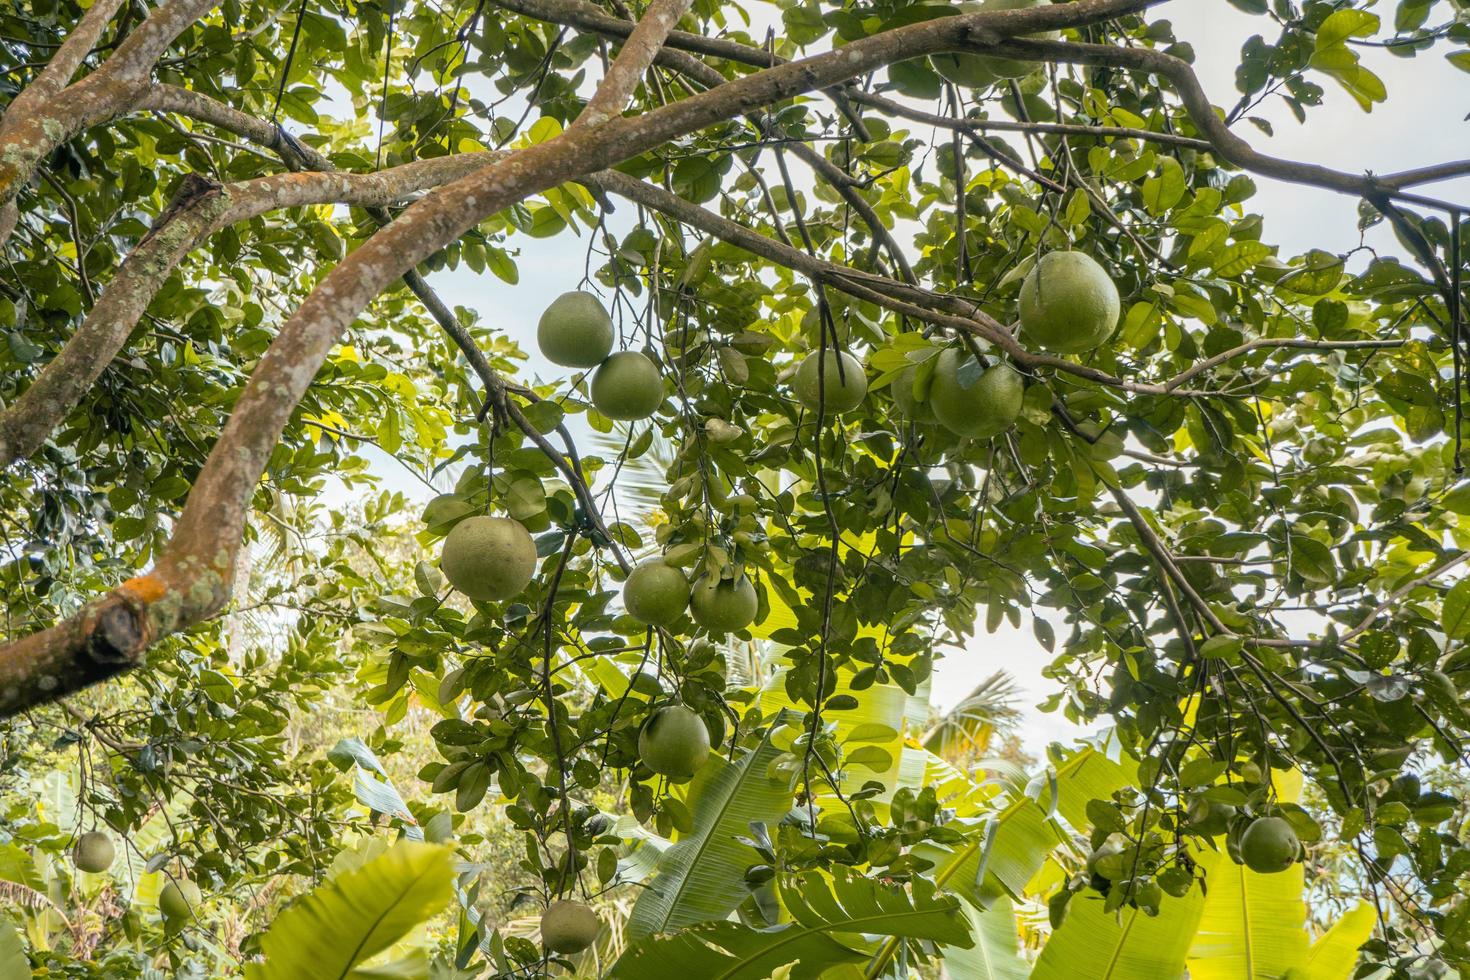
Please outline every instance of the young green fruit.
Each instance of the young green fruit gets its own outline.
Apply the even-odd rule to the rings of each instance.
[[[998,364],[983,369],[970,358],[951,347],[940,353],[929,394],[929,403],[939,422],[956,434],[973,438],[989,438],[1007,429],[1016,421],[1022,406],[1024,388],[1021,376],[1006,364]]]
[[[1020,293],[1020,323],[1023,336],[1042,347],[1060,353],[1079,353],[1094,349],[1110,337],[1119,319],[1121,305],[1117,288],[1104,269],[1087,254],[1071,251],[1059,251],[1045,254],[1026,277]]]
[[[680,619],[689,603],[690,585],[683,571],[655,558],[640,564],[628,575],[623,588],[623,600],[629,615],[645,624],[668,628]]]
[[[741,630],[753,622],[758,610],[758,596],[752,583],[743,575],[731,580],[723,580],[705,573],[693,584],[690,600],[690,612],[696,623],[713,633],[729,633]]]
[[[495,601],[511,598],[522,591],[534,575],[537,559],[535,543],[524,526],[512,519],[489,516],[473,516],[463,520],[452,528],[445,540],[441,556],[441,568],[446,578],[457,590],[473,599]]]
[[[850,354],[829,350],[824,352],[814,352],[803,359],[792,381],[793,391],[801,403],[812,412],[818,411],[820,405],[826,414],[840,414],[853,410],[862,404],[867,391],[867,381],[862,364]]]
[[[980,55],[952,52],[931,55],[930,60],[935,71],[948,81],[965,88],[978,89],[990,88],[997,80],[997,76],[989,68],[990,59]]]
[[[110,838],[105,833],[93,831],[80,835],[75,842],[73,857],[77,868],[87,873],[101,873],[107,871],[115,861],[115,848]]]
[[[1231,821],[1236,813],[1236,808],[1232,805],[1204,799],[1196,799],[1189,805],[1188,812],[1189,827],[1193,831],[1205,836],[1216,837],[1227,833]]]
[[[982,57],[981,61],[984,69],[997,78],[1021,78],[1036,70],[1040,63],[1035,61],[994,57]],[[985,0],[980,6],[982,12],[1018,10],[1047,5],[1051,0]],[[1026,39],[1055,40],[1060,38],[1060,31],[1054,30],[1025,35]]]
[[[175,877],[168,880],[159,893],[158,906],[165,919],[178,920],[192,917],[194,908],[202,902],[202,893],[196,884],[186,877]]]
[[[542,942],[546,949],[564,955],[576,954],[588,948],[595,942],[600,931],[600,922],[591,908],[584,903],[570,900],[559,900],[551,903],[541,917],[540,928]]]
[[[639,734],[639,754],[641,762],[655,773],[678,779],[690,778],[706,762],[710,751],[710,741],[707,726],[697,714],[683,705],[671,705],[655,711]]]
[[[1240,853],[1242,864],[1256,872],[1266,874],[1284,871],[1297,861],[1300,851],[1300,845],[1296,833],[1289,822],[1279,817],[1263,817],[1257,819],[1247,826],[1240,839]]]
[[[614,329],[611,319],[596,297],[582,290],[563,293],[547,307],[540,318],[537,337],[540,350],[552,362],[565,367],[588,368],[597,366],[610,354],[614,343]]]
[[[1110,835],[1104,842],[1091,852],[1086,862],[1086,869],[1089,874],[1112,881],[1119,880],[1126,876],[1127,869],[1124,858],[1127,840],[1120,835]]]
[[[902,370],[892,383],[891,387],[896,409],[904,417],[918,423],[930,423],[936,421],[926,390],[924,398],[919,398],[915,393],[914,388],[918,369],[917,365]]]
[[[622,351],[608,357],[593,375],[591,385],[591,400],[600,413],[611,420],[632,421],[648,418],[657,410],[664,397],[662,376],[653,361],[640,351]]]

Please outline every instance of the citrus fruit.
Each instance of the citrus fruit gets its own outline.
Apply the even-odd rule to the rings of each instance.
[[[628,575],[623,588],[623,600],[629,615],[648,625],[667,627],[678,621],[688,606],[691,587],[683,571],[655,558],[640,564]]]
[[[1024,337],[1047,349],[1061,353],[1078,353],[1094,349],[1108,339],[1117,324],[1121,306],[1116,286],[1099,264],[1085,253],[1072,251],[1058,251],[1045,254],[1026,277],[1020,293],[1020,324]]]
[[[561,366],[580,368],[596,367],[610,354],[614,343],[614,327],[605,309],[596,297],[584,291],[572,291],[563,294],[553,301],[543,313],[538,324],[537,339],[540,350],[547,359]]]
[[[1004,363],[982,368],[970,357],[951,347],[940,354],[929,393],[929,403],[937,419],[947,428],[959,435],[975,438],[989,438],[1007,429],[1014,423],[1020,412],[1024,390],[1021,376]]]
[[[1300,847],[1297,835],[1289,822],[1279,817],[1261,817],[1249,824],[1241,836],[1239,848],[1242,862],[1248,868],[1259,873],[1277,873],[1285,870],[1295,863],[1299,855]]]
[[[595,942],[600,931],[600,923],[596,915],[589,906],[581,902],[570,900],[556,900],[548,906],[540,919],[540,929],[543,946],[550,951],[566,955],[578,953],[588,948]]]
[[[688,778],[705,763],[710,751],[710,741],[707,726],[697,714],[683,705],[671,705],[656,710],[641,730],[638,743],[640,760],[653,772],[678,779]]]
[[[816,413],[820,405],[827,414],[841,414],[855,409],[862,403],[867,390],[867,382],[862,364],[850,354],[829,350],[824,352],[813,352],[802,361],[793,379],[792,386],[797,398],[808,409]]]
[[[735,579],[725,580],[704,574],[694,584],[691,592],[690,611],[696,623],[714,633],[730,633],[743,629],[753,621],[758,611],[758,599],[755,588],[744,574]]]
[[[445,540],[441,556],[441,569],[451,585],[470,598],[480,600],[504,600],[519,594],[533,578],[537,560],[535,543],[524,526],[513,519],[481,515],[464,519],[452,528]]]
[[[641,420],[652,415],[663,401],[664,394],[662,377],[655,363],[640,351],[622,351],[608,357],[593,375],[591,383],[591,401],[600,413],[610,419],[625,421]]]

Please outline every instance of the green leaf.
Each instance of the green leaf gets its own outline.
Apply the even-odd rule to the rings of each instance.
[[[668,849],[660,859],[659,872],[640,893],[627,924],[628,937],[635,939],[726,916],[749,894],[742,877],[747,866],[758,862],[759,854],[736,838],[749,835],[751,823],[775,824],[789,809],[794,798],[787,780],[770,776],[770,765],[782,752],[767,738],[755,749],[731,764],[714,755],[695,776],[686,801],[694,820],[693,832]]]
[[[1446,635],[1452,639],[1464,639],[1470,636],[1470,580],[1462,579],[1451,588],[1444,598],[1441,614],[1441,624]]]
[[[1029,964],[1018,954],[1017,925],[1014,908],[1008,899],[999,899],[988,910],[980,910],[966,903],[962,909],[970,924],[974,943],[971,948],[944,947],[943,952],[945,974],[952,980],[1024,980],[1030,973]]]
[[[1358,958],[1358,950],[1372,935],[1377,919],[1374,909],[1366,903],[1360,903],[1337,919],[1329,930],[1311,945],[1301,980],[1346,980],[1353,975]]]
[[[1177,980],[1184,975],[1185,959],[1205,902],[1198,888],[1194,888],[1183,898],[1165,900],[1156,918],[1128,906],[1116,912],[1105,911],[1103,899],[1091,891],[1078,895],[1068,904],[1066,919],[1051,935],[1035,965],[1031,980]]]
[[[630,946],[613,966],[609,980],[661,977],[697,977],[701,980],[764,980],[783,965],[796,964],[790,974],[793,980],[815,977],[835,965],[864,962],[862,934],[922,939],[968,949],[974,942],[957,898],[936,895],[933,885],[916,878],[911,890],[840,870],[830,879],[818,872],[809,872],[780,883],[779,894],[793,921],[771,929],[753,929],[740,924],[724,922],[701,925],[668,937],[649,937]]]
[[[357,966],[396,943],[413,928],[444,908],[450,902],[454,851],[449,847],[404,840],[367,864],[323,884],[279,915],[260,941],[266,962],[246,965],[248,980],[296,980],[308,976],[322,980],[348,980]]]
[[[1235,863],[1220,852],[1200,852],[1199,862],[1206,871],[1208,894],[1189,952],[1190,980],[1266,980],[1303,966],[1307,956],[1306,909],[1303,901],[1304,871],[1299,863],[1277,874],[1260,874]]]
[[[19,933],[12,922],[6,917],[0,915],[0,976],[7,977],[22,978],[31,974],[31,965],[25,953]]]
[[[1318,51],[1344,44],[1349,38],[1356,37],[1362,38],[1371,36],[1379,30],[1380,20],[1377,15],[1362,10],[1350,9],[1337,10],[1326,18],[1317,30],[1315,45]]]
[[[1470,72],[1470,51],[1448,53],[1445,58],[1454,66],[1466,72]]]
[[[1183,168],[1174,158],[1165,156],[1160,159],[1160,173],[1145,180],[1142,191],[1145,206],[1152,215],[1160,215],[1175,206],[1183,198],[1187,185]]]

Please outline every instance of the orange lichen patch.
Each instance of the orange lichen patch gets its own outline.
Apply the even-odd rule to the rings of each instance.
[[[119,591],[126,593],[131,597],[145,604],[151,604],[162,598],[168,590],[162,578],[154,573],[132,578],[119,585]]]

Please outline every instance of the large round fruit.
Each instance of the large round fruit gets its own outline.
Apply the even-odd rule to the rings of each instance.
[[[541,917],[540,928],[543,946],[553,952],[566,955],[578,953],[588,948],[595,942],[600,931],[600,922],[591,908],[584,903],[570,900],[559,900],[551,903]]]
[[[1059,251],[1045,254],[1026,277],[1020,293],[1020,324],[1024,336],[1042,347],[1061,353],[1080,353],[1096,348],[1110,337],[1119,319],[1121,306],[1118,290],[1103,268],[1087,254],[1071,251]]]
[[[996,82],[997,76],[988,68],[989,59],[983,56],[963,53],[948,52],[940,54],[932,55],[930,59],[933,67],[943,78],[962,87],[974,89],[988,88]]]
[[[943,78],[962,87],[976,89],[988,88],[996,82],[997,76],[988,68],[988,59],[981,55],[953,52],[947,52],[931,56],[930,60],[933,67]],[[955,5],[952,9],[959,14],[972,14],[984,9],[980,3],[971,2]]]
[[[994,57],[982,58],[983,68],[996,78],[1021,78],[1036,70],[1040,63],[1035,61]],[[985,12],[1025,9],[1049,4],[1051,0],[985,0],[979,8]],[[1023,35],[1029,39],[1055,40],[1060,38],[1060,31],[1053,30]]]
[[[681,570],[657,559],[639,564],[629,575],[623,586],[623,600],[629,615],[648,625],[667,627],[678,621],[689,604],[690,586],[686,576]]]
[[[165,919],[178,920],[192,917],[194,908],[202,902],[202,894],[197,885],[188,878],[175,877],[169,879],[159,893],[158,906]]]
[[[1230,823],[1236,814],[1236,809],[1233,805],[1204,799],[1195,799],[1189,806],[1188,811],[1189,829],[1204,836],[1217,837],[1228,832]]]
[[[912,367],[904,368],[892,383],[891,388],[896,408],[900,415],[915,422],[928,423],[936,421],[932,407],[928,399],[929,392],[925,391],[925,397],[921,399],[914,394],[914,384],[918,369],[917,365]]]
[[[456,589],[474,600],[504,600],[519,594],[533,578],[537,560],[535,543],[524,526],[512,519],[489,516],[473,516],[463,520],[452,528],[443,545],[441,567],[445,576]]]
[[[695,582],[691,591],[690,604],[691,614],[696,623],[713,633],[730,633],[743,629],[753,621],[758,611],[758,598],[754,586],[744,575],[732,580],[722,580],[705,573]]]
[[[638,741],[640,761],[655,773],[679,779],[691,777],[707,760],[710,749],[710,740],[707,726],[696,713],[683,705],[672,705],[656,710],[640,732]]]
[[[651,416],[662,402],[664,396],[662,376],[653,361],[640,351],[622,351],[610,356],[593,375],[591,385],[591,399],[598,411],[609,419],[628,421],[642,420]]]
[[[1299,855],[1300,845],[1297,836],[1290,823],[1279,817],[1263,817],[1257,819],[1247,826],[1240,839],[1240,851],[1242,862],[1245,866],[1258,873],[1277,873],[1285,870],[1295,863]]]
[[[80,835],[75,842],[73,857],[77,868],[87,873],[101,873],[107,871],[115,860],[115,848],[110,838],[105,833],[93,831]]]
[[[862,364],[850,354],[829,350],[810,354],[800,364],[792,382],[793,391],[804,406],[815,413],[821,405],[826,414],[841,414],[855,409],[862,403],[867,391],[867,382]]]
[[[598,299],[589,293],[580,290],[562,294],[548,306],[540,318],[537,337],[540,350],[552,362],[565,367],[588,368],[597,366],[610,354],[614,343],[614,329],[612,321]]]
[[[1015,421],[1021,411],[1024,388],[1020,375],[1007,365],[999,364],[984,369],[975,380],[969,376],[975,365],[970,358],[951,348],[940,353],[929,393],[929,402],[935,415],[944,426],[959,435],[975,438],[989,438],[1009,428]]]
[[[1112,881],[1122,880],[1128,871],[1124,858],[1126,848],[1126,839],[1119,835],[1110,835],[1104,842],[1091,852],[1086,862],[1086,868],[1089,874]]]

